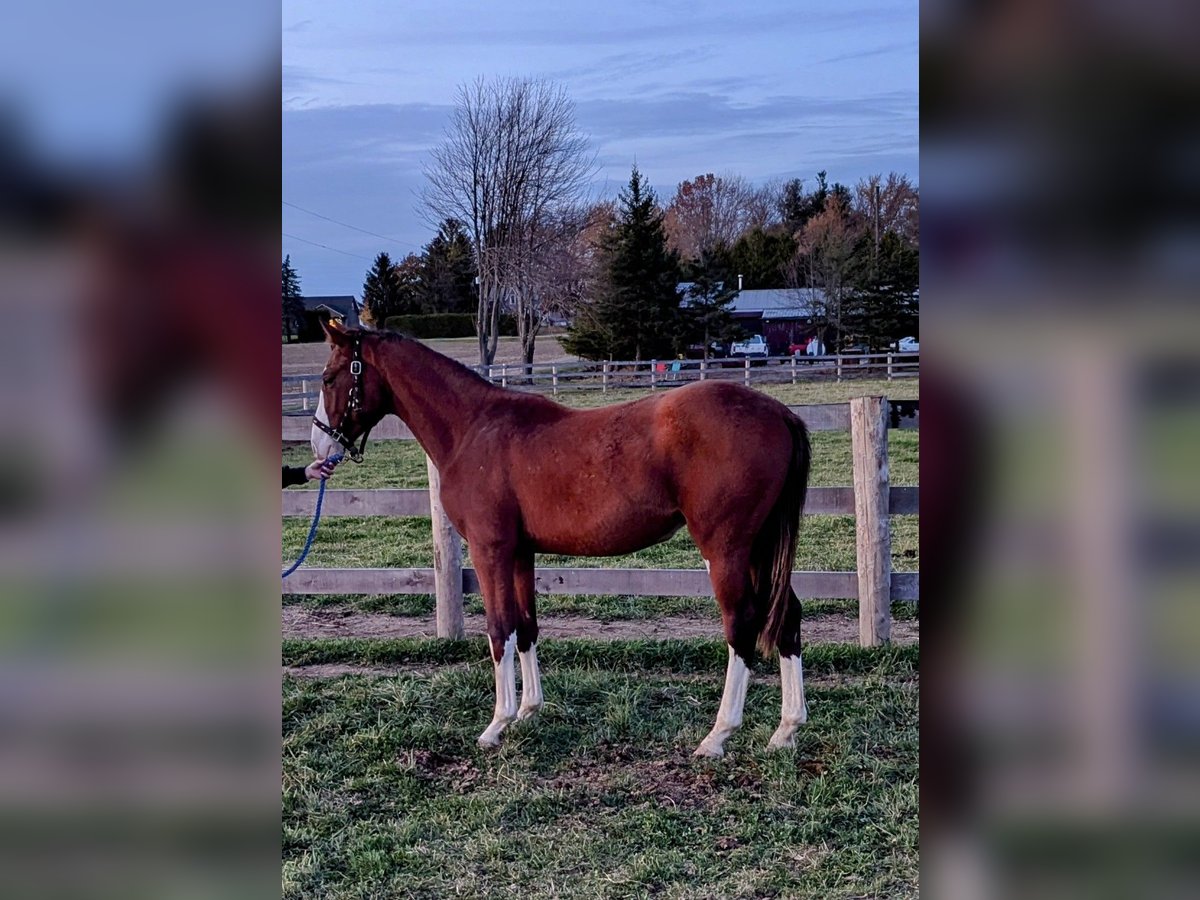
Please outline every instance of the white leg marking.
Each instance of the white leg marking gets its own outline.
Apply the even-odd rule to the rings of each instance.
[[[535,715],[543,705],[543,698],[540,679],[540,672],[537,659],[536,643],[532,643],[528,651],[519,654],[522,684],[522,698],[520,707],[517,713],[517,720],[523,721]]]
[[[699,756],[722,757],[724,741],[741,725],[744,703],[749,681],[749,669],[730,645],[724,691],[716,722],[712,730],[701,743],[693,755]]]
[[[711,565],[709,560],[705,559],[703,561],[707,572],[711,573]]]
[[[782,711],[780,724],[769,742],[769,748],[777,749],[794,746],[794,736],[798,727],[807,721],[808,716],[805,698],[801,656],[780,656],[781,685],[782,689]]]
[[[516,637],[515,632],[506,639],[500,661],[494,664],[496,691],[496,704],[493,720],[477,740],[482,747],[495,747],[499,745],[502,732],[516,718],[517,712],[516,686],[513,659]]]

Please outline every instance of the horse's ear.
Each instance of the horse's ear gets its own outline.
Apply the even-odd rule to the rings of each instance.
[[[340,346],[345,345],[348,341],[348,335],[334,319],[321,319],[322,326],[326,334],[328,342],[336,346]]]

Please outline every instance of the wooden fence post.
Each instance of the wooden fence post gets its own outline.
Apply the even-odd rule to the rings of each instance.
[[[865,647],[889,643],[891,622],[890,608],[891,554],[887,423],[887,400],[881,396],[850,399],[850,415],[856,524],[856,543],[860,636],[860,644]]]
[[[657,360],[650,360],[650,386],[652,390],[655,388],[656,378],[656,372]]]
[[[887,355],[887,381],[893,381],[894,368],[893,355],[890,351]]]
[[[706,380],[707,364],[707,358],[703,358],[700,360],[699,371],[699,378],[701,381]]]
[[[558,393],[558,368],[556,364],[552,364],[552,392],[555,397]]]
[[[309,401],[307,396],[308,392],[308,380],[301,380],[302,400],[302,408],[305,412],[309,410]]]
[[[842,356],[840,352],[836,356],[836,382],[842,382]]]
[[[602,366],[602,392],[606,392],[608,388],[609,372],[609,363],[605,361]]]
[[[507,368],[508,368],[506,363],[502,364],[501,371],[501,385],[504,387],[508,387]]]
[[[744,364],[744,386],[749,387],[751,383],[751,361],[749,356],[746,356]]]
[[[440,477],[432,460],[427,457],[430,507],[434,548],[434,573],[436,604],[436,635],[440,638],[459,639],[464,636],[462,542],[459,534],[444,512],[440,498]]]
[[[796,380],[797,374],[797,367],[795,354],[793,353],[790,359],[791,382],[794,386],[797,382]]]

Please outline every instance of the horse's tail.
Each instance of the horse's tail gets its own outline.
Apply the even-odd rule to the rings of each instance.
[[[791,577],[796,551],[799,522],[806,498],[810,468],[811,448],[807,428],[800,419],[789,412],[786,419],[792,438],[792,449],[784,485],[755,543],[754,552],[759,600],[767,602],[767,615],[758,639],[758,648],[765,656],[779,645],[791,595]]]

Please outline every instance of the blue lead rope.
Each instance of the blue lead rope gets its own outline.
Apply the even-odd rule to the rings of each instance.
[[[298,569],[309,553],[314,542],[320,517],[327,478],[321,478],[314,515],[303,550],[295,563],[281,573],[284,579]],[[337,454],[328,458],[336,465],[342,458],[342,454]]]

